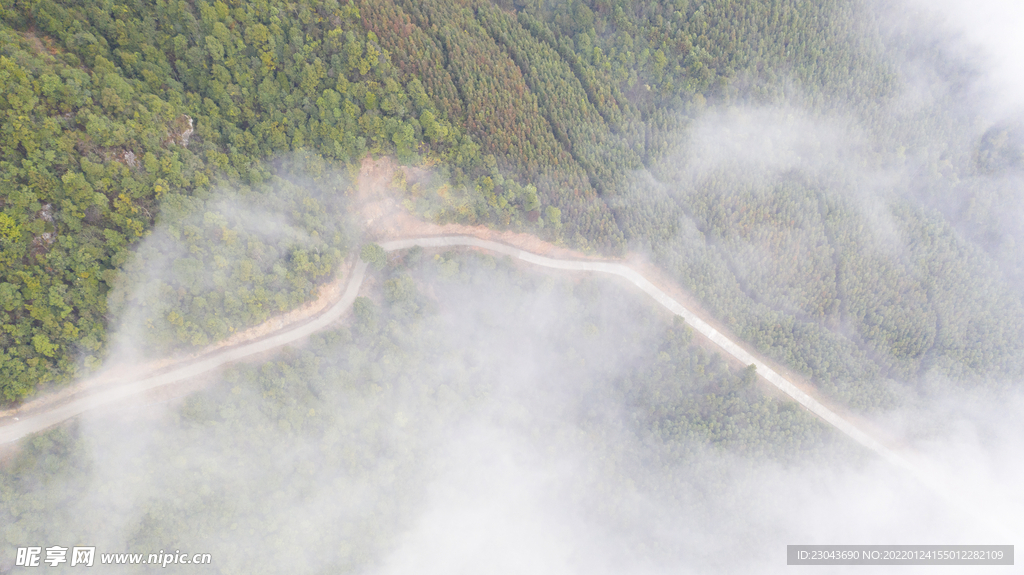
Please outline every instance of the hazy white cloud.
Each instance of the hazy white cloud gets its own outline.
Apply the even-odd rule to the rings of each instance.
[[[1017,0],[909,0],[915,5],[936,17],[938,22],[948,30],[956,34],[961,43],[959,47],[979,68],[982,74],[976,96],[985,109],[991,110],[995,120],[1024,111],[1024,21],[1024,3]]]

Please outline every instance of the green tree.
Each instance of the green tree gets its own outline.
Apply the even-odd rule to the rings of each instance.
[[[360,256],[363,261],[371,265],[377,269],[383,269],[387,264],[387,254],[381,246],[375,243],[367,243],[362,248],[360,252]]]

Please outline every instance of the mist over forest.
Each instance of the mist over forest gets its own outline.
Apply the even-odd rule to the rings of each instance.
[[[221,573],[771,573],[787,571],[786,544],[1016,544],[1023,533],[1024,427],[1024,87],[1019,76],[1024,11],[1013,2],[642,0],[395,0],[214,2],[43,0],[0,7],[0,430],[47,399],[132,364],[192,359],[263,336],[343,289],[362,261],[370,267],[349,313],[308,338],[128,400],[85,413],[0,449],[0,573],[15,572],[18,547],[90,545],[100,553],[210,552],[212,565],[170,568]],[[386,252],[377,244],[425,230],[516,234],[545,249],[650,269],[713,324],[908,458],[919,475],[894,466],[795,402],[620,277],[550,270],[483,250],[414,248]],[[833,567],[815,572],[891,572],[883,567]],[[121,565],[109,571],[152,571],[152,565]]]

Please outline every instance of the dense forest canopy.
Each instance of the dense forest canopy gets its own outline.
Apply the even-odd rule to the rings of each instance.
[[[490,498],[542,525],[569,526],[541,537],[630,569],[758,572],[777,547],[745,555],[701,542],[769,540],[804,528],[781,529],[776,492],[831,516],[806,523],[826,535],[834,512],[876,535],[878,494],[856,486],[894,485],[891,535],[910,525],[958,525],[941,505],[887,470],[876,476],[865,455],[807,412],[759,389],[755,370],[732,365],[635,293],[597,277],[535,273],[508,260],[474,253],[409,251],[390,254],[366,239],[353,188],[362,162],[387,156],[401,164],[390,190],[419,219],[524,232],[598,257],[632,256],[651,263],[750,348],[810,381],[829,401],[870,418],[951,388],[980,395],[1014,390],[1024,370],[1024,119],[989,103],[981,61],[913,3],[847,0],[0,0],[0,406],[13,406],[114,362],[193,353],[306,303],[358,258],[371,263],[369,286],[344,322],[300,344],[211,376],[205,389],[123,421],[84,417],[34,437],[0,469],[0,573],[17,546],[90,540],[108,550],[211,546],[222,572],[407,572],[416,547],[445,548],[427,535],[439,499]],[[856,509],[842,508],[803,480],[832,486],[840,475]],[[320,557],[298,552],[313,545],[331,549]],[[929,420],[928,432],[954,418]]]
[[[999,207],[1012,192],[1021,168],[1020,131],[1009,123],[978,130],[978,114],[957,104],[969,88],[972,69],[937,46],[922,52],[913,31],[884,8],[866,2],[490,2],[478,0],[294,3],[82,2],[47,0],[13,5],[3,11],[2,280],[3,397],[16,402],[47,381],[61,382],[98,365],[107,350],[108,331],[128,302],[146,309],[159,350],[202,345],[308,299],[346,255],[344,168],[367,154],[393,154],[406,163],[431,162],[440,177],[406,190],[414,211],[431,219],[526,229],[577,247],[612,254],[644,249],[738,334],[853,406],[890,405],[894,381],[918,382],[936,375],[964,381],[1002,381],[1020,374],[1024,308],[1012,283],[1022,269]],[[222,190],[287,216],[309,241],[265,250],[231,216],[207,205]],[[140,279],[146,251],[134,249],[165,213],[182,258],[165,278]],[[907,97],[910,65],[943,75],[928,106]],[[226,270],[212,282],[229,292],[210,301],[194,274],[212,267]]]
[[[416,161],[422,151],[444,160],[453,184],[461,189],[491,173],[480,148],[461,126],[446,119],[417,78],[402,77],[373,33],[363,28],[355,5],[190,3],[118,4],[44,2],[5,7],[0,51],[3,124],[2,160],[2,302],[4,321],[1,369],[4,401],[18,400],[46,381],[62,381],[100,362],[113,316],[108,309],[107,292],[130,277],[131,249],[165,210],[174,218],[200,218],[203,226],[189,241],[226,240],[235,224],[203,206],[216,191],[229,188],[244,197],[278,195],[277,199],[249,199],[265,209],[284,210],[308,234],[325,234],[313,243],[341,249],[345,242],[302,214],[338,225],[337,196],[322,206],[310,205],[274,158],[294,152],[304,180],[329,180],[365,154],[395,153],[402,161]],[[253,297],[269,310],[291,306],[311,294],[302,281],[322,281],[337,268],[341,253],[308,265],[293,262],[295,252],[264,259],[250,247],[248,255],[271,268],[276,260],[296,277],[282,278],[299,284],[282,292],[275,288]],[[267,312],[248,312],[245,319],[191,317],[186,300],[179,310],[165,310],[184,318],[168,320],[191,334],[170,339],[194,345],[223,335],[226,329],[265,317]],[[533,187],[508,178],[505,221],[527,220],[525,213],[542,207]],[[259,278],[240,280],[242,290],[261,291]],[[236,314],[213,301],[210,311],[222,316]],[[346,185],[337,180],[325,182],[338,197]],[[226,325],[188,327],[211,320]]]

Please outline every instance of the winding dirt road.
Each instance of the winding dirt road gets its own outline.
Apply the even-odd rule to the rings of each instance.
[[[630,267],[622,263],[549,258],[493,241],[467,236],[445,236],[388,241],[379,244],[389,252],[413,248],[472,247],[506,255],[538,266],[569,271],[605,273],[621,277],[633,284],[673,313],[681,317],[694,329],[744,365],[754,365],[761,377],[819,417],[858,443],[900,467],[909,468],[905,460],[852,422],[833,411],[783,377],[749,351],[714,328]],[[152,389],[193,378],[244,358],[271,350],[310,336],[340,319],[353,303],[365,277],[366,263],[360,261],[354,266],[342,298],[311,321],[260,340],[209,354],[162,372],[117,382],[103,389],[21,418],[0,427],[0,444],[13,442],[27,435],[41,431],[91,409],[107,405]]]
[[[831,409],[795,385],[741,345],[716,329],[659,288],[629,265],[615,262],[546,257],[502,243],[470,236],[442,236],[386,241],[379,243],[388,253],[418,246],[425,248],[470,247],[506,255],[524,262],[548,268],[578,272],[602,273],[620,277],[631,283],[673,313],[681,317],[694,329],[716,345],[725,353],[744,365],[755,365],[759,376],[842,433],[895,466],[907,472],[934,493],[972,517],[978,514],[958,503],[955,490],[936,478],[925,461],[914,454],[888,447],[862,426]],[[123,379],[56,405],[21,415],[20,419],[8,417],[0,426],[0,446],[12,443],[90,410],[108,405],[156,388],[186,381],[247,357],[266,352],[307,337],[338,321],[351,307],[364,281],[367,264],[359,260],[352,268],[345,290],[338,301],[310,321],[259,340],[210,353],[166,369]]]

